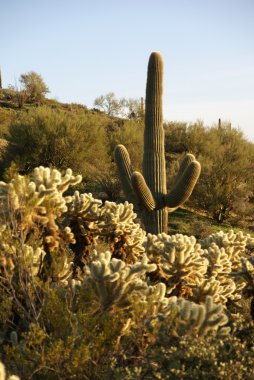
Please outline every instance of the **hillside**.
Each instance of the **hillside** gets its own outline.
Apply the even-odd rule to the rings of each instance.
[[[20,105],[17,100],[20,93],[7,89],[1,89],[0,94],[0,154],[2,175],[14,161],[16,169],[23,173],[27,173],[37,166],[53,166],[63,170],[69,167],[83,176],[83,182],[79,186],[83,191],[90,192],[104,199],[117,200],[123,196],[114,163],[113,152],[117,144],[124,144],[129,150],[134,168],[140,169],[142,165],[143,125],[139,121],[113,117],[95,109],[89,110],[86,106],[78,104],[65,104],[45,97],[41,105],[29,102]],[[191,198],[186,205],[190,211],[176,212],[169,216],[170,231],[202,236],[206,233],[223,228],[223,220],[219,220],[221,211],[225,213],[225,230],[232,228],[242,228],[252,232],[253,220],[253,201],[251,197],[254,179],[251,170],[254,160],[253,144],[245,141],[239,131],[228,129],[227,125],[219,130],[208,128],[199,123],[191,125],[180,123],[165,123],[167,171],[167,187],[171,187],[182,156],[189,150],[199,157],[202,167],[201,177]],[[220,172],[216,169],[221,159]],[[213,145],[217,150],[210,150]]]
[[[105,114],[95,109],[90,110],[84,105],[79,104],[75,103],[70,104],[66,103],[62,103],[54,99],[44,98],[41,104],[33,103],[29,102],[25,102],[21,104],[19,101],[20,92],[8,89],[0,89],[0,135],[2,138],[7,129],[12,119],[19,115],[20,112],[27,111],[42,105],[47,106],[53,109],[65,111],[65,112],[81,114],[84,113],[86,114],[97,115],[100,113],[103,120],[109,120]]]

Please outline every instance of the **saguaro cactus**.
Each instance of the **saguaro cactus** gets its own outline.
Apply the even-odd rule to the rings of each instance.
[[[181,164],[172,189],[169,193],[167,193],[166,184],[166,171],[164,141],[163,116],[162,98],[163,86],[163,60],[159,52],[153,52],[150,57],[148,65],[147,83],[146,88],[144,143],[143,164],[143,174],[132,170],[131,161],[127,149],[122,145],[117,145],[115,149],[115,161],[117,165],[120,179],[126,196],[130,202],[132,202],[142,208],[142,216],[146,231],[155,234],[163,232],[167,232],[168,218],[168,212],[171,212],[182,204],[188,199],[192,192],[200,173],[201,168],[199,163],[192,154],[187,154]]]

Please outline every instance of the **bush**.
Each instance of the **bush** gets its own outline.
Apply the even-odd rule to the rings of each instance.
[[[88,117],[83,113],[78,115],[69,113],[61,110],[56,110],[45,106],[32,109],[28,112],[21,112],[20,116],[12,122],[10,126],[8,139],[9,143],[9,156],[17,165],[22,173],[27,173],[37,166],[42,165],[55,167],[59,169],[65,169],[71,166],[76,172],[83,173],[89,172],[92,175],[94,171],[104,163],[104,169],[109,161],[104,144],[104,130],[95,118]]]

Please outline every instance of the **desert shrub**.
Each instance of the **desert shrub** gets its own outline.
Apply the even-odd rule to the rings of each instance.
[[[144,128],[143,130],[143,124],[133,120],[127,120],[124,119],[117,121],[109,123],[106,127],[106,132],[108,152],[113,156],[114,148],[119,144],[124,144],[128,150],[129,153],[132,158],[133,167],[136,169],[140,169],[142,165],[143,137]]]
[[[145,379],[165,379],[170,380],[191,379],[198,380],[202,379],[221,380],[247,379],[250,380],[253,378],[252,369],[254,362],[254,355],[240,339],[230,336],[222,340],[211,338],[203,340],[196,337],[184,336],[179,339],[173,338],[166,345],[156,344],[149,347],[146,357],[141,360],[136,362],[134,366],[129,365],[127,368],[118,368],[116,378],[119,379],[123,378],[128,380]]]
[[[106,195],[107,200],[113,201],[117,201],[120,197],[121,193],[121,186],[116,170],[115,166],[112,164],[109,168],[109,172],[100,173],[96,175],[94,179],[97,186],[96,187],[97,192],[98,190],[102,192]]]
[[[21,172],[25,173],[29,172],[38,165],[51,166],[61,169],[65,169],[71,166],[76,172],[83,173],[87,172],[90,173],[100,166],[102,162],[106,165],[108,161],[104,145],[104,132],[102,127],[96,122],[96,118],[92,119],[84,114],[77,116],[61,110],[56,110],[46,106],[32,109],[28,112],[21,112],[19,116],[10,126],[8,139],[9,143],[9,155],[13,161],[17,164]]]
[[[0,107],[0,138],[6,138],[7,132],[8,134],[8,129],[11,122],[14,118],[15,116],[15,111],[12,109],[8,108]]]
[[[188,125],[185,123],[169,123],[165,125],[166,139],[166,152],[173,167],[169,169],[168,174],[170,187],[170,179],[175,169],[175,155],[180,156],[187,151],[195,154],[201,164],[202,169],[200,177],[194,190],[191,198],[187,204],[200,209],[204,210],[219,223],[230,220],[236,223],[239,221],[239,226],[244,228],[243,219],[247,219],[252,216],[252,210],[251,201],[253,186],[253,176],[250,175],[250,169],[253,165],[254,155],[254,147],[252,143],[245,139],[241,130],[232,128],[229,123],[222,123],[219,129],[217,126],[209,128],[204,126],[202,122],[197,123]]]

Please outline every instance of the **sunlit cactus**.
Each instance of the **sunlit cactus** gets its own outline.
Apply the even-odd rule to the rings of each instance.
[[[174,324],[175,332],[179,334],[189,333],[196,334],[202,337],[211,334],[226,335],[230,332],[230,328],[226,326],[228,319],[225,313],[222,305],[218,305],[213,302],[213,298],[211,296],[207,296],[204,304],[200,305],[189,301],[182,298],[172,297],[170,298],[169,305],[171,312],[175,314]]]
[[[167,232],[168,226],[168,212],[172,211],[184,203],[190,196],[200,174],[200,165],[192,154],[187,154],[183,160],[171,191],[167,194],[166,183],[166,172],[165,157],[164,138],[162,100],[163,86],[163,63],[161,55],[157,52],[153,52],[150,57],[148,65],[148,70],[146,90],[145,117],[144,143],[143,164],[143,174],[133,170],[127,149],[122,145],[118,145],[115,149],[115,159],[118,169],[120,179],[127,199],[135,204],[142,209],[141,215],[146,231],[152,233],[157,234],[163,232]]]
[[[110,249],[114,257],[121,259],[129,263],[135,262],[144,252],[143,242],[145,237],[145,231],[141,229],[140,225],[134,222],[136,215],[133,210],[133,204],[126,202],[122,204],[117,204],[113,202],[106,202],[103,206],[101,201],[93,198],[92,194],[80,194],[76,191],[71,201],[68,205],[68,213],[66,214],[75,236],[76,242],[72,247],[75,253],[74,266],[74,271],[83,271],[84,265],[88,263],[92,250],[100,239],[106,239]]]
[[[194,236],[189,237],[179,234],[170,236],[164,233],[157,235],[148,234],[146,242],[144,243],[149,259],[153,262],[157,264],[157,276],[167,284],[167,292],[168,294],[175,290],[179,296],[188,287],[191,292],[191,287],[195,285],[197,281],[203,279],[206,274],[208,265],[208,261],[204,256],[200,244],[198,244]]]
[[[87,277],[86,281],[89,281],[93,286],[102,310],[112,310],[114,307],[127,308],[131,305],[130,297],[136,297],[136,300],[140,300],[143,292],[147,293],[148,286],[145,280],[145,274],[156,269],[156,265],[149,263],[145,254],[139,263],[138,262],[132,265],[127,265],[124,261],[113,258],[111,253],[108,251],[104,253],[94,253],[94,258],[87,269]]]
[[[212,234],[206,238],[201,240],[200,242],[203,248],[208,248],[213,242],[220,248],[224,248],[226,253],[228,256],[232,264],[232,269],[238,269],[240,264],[240,259],[245,256],[247,247],[254,244],[254,238],[249,235],[251,234],[245,234],[241,231],[235,233],[233,230],[226,233],[222,231],[217,232]]]

